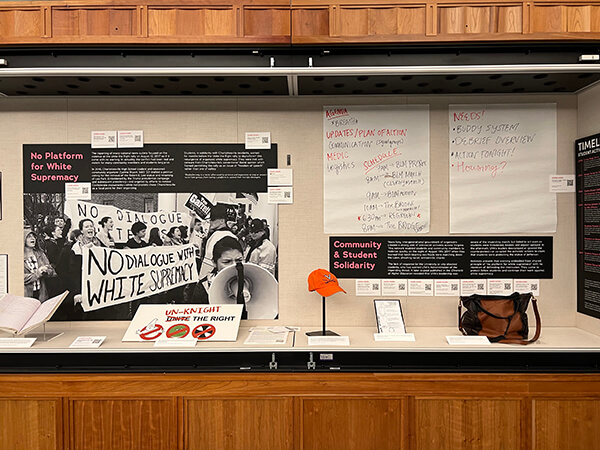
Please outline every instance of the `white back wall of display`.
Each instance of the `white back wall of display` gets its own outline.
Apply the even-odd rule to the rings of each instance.
[[[448,160],[448,105],[459,103],[557,103],[557,174],[574,174],[573,142],[578,137],[595,132],[591,123],[597,112],[592,105],[598,104],[600,89],[589,93],[597,100],[586,103],[574,95],[457,96],[278,98],[104,98],[0,99],[0,137],[2,144],[2,219],[0,223],[0,253],[9,253],[9,291],[15,294],[23,294],[22,195],[22,144],[89,143],[91,130],[143,130],[145,143],[243,143],[246,131],[269,131],[273,142],[278,144],[280,169],[286,167],[287,154],[291,156],[294,184],[294,204],[279,206],[279,308],[281,324],[319,327],[321,318],[321,297],[307,291],[307,275],[316,268],[328,268],[329,236],[323,233],[323,105],[430,105],[430,132],[431,224],[429,236],[447,236],[449,227]],[[558,194],[558,227],[554,237],[554,279],[540,281],[540,309],[546,326],[574,326],[582,320],[576,312],[575,194]],[[327,302],[327,323],[330,330],[337,326],[375,326],[373,297],[356,297],[354,280],[344,279],[340,283],[347,292],[334,295]],[[458,298],[452,297],[402,297],[402,305],[407,326],[456,326]],[[587,114],[579,112],[579,121],[589,121],[589,132],[578,129],[578,101],[589,108]],[[491,211],[490,214],[510,214],[510,211]],[[586,322],[595,323],[597,319],[585,318]],[[263,321],[254,324],[268,325]]]
[[[600,102],[600,85],[596,85],[595,87],[588,89],[577,96],[578,103],[577,108],[578,112],[577,119],[577,138],[593,135],[600,132],[600,123],[598,109]],[[585,330],[596,334],[600,334],[600,320],[587,315],[576,313],[576,320],[577,326]]]

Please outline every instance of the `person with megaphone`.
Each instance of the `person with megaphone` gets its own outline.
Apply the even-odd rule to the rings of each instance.
[[[227,236],[234,238],[236,237],[227,225],[228,211],[227,205],[218,203],[211,208],[210,217],[209,231],[202,250],[202,263],[199,272],[200,279],[204,277],[214,270],[215,266],[214,264],[213,249],[218,241]]]
[[[185,303],[200,304],[209,304],[208,292],[213,279],[220,271],[227,267],[243,261],[243,254],[241,245],[236,238],[229,236],[225,236],[216,242],[212,250],[212,255],[214,266],[213,270],[197,282],[193,287],[193,291],[187,289],[186,296],[192,295],[190,301]]]
[[[274,276],[276,275],[277,253],[275,245],[269,240],[264,222],[260,219],[252,219],[249,230],[250,244],[247,250],[245,261],[252,263],[264,268]]]

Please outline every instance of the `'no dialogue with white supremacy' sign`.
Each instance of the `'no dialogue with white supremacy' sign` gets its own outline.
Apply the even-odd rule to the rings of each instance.
[[[158,227],[165,235],[171,227],[183,225],[189,226],[192,220],[191,216],[184,212],[170,212],[162,211],[150,213],[144,213],[123,209],[110,205],[102,205],[84,201],[74,200],[68,200],[65,204],[65,215],[71,218],[75,227],[83,219],[90,219],[97,225],[99,220],[104,217],[109,217],[113,219],[114,223],[114,228],[111,234],[116,243],[124,243],[131,237],[129,231],[134,222],[141,222],[145,224],[149,230],[154,227]]]
[[[83,253],[82,293],[83,297],[82,306],[86,312],[135,300],[157,294],[198,280],[198,272],[196,266],[195,247],[191,244],[182,246],[148,247],[140,249],[125,249],[119,250],[100,247],[92,247]]]

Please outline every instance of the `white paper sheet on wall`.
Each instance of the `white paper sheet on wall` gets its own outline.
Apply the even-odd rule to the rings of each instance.
[[[327,234],[344,233],[425,233],[429,231],[430,217],[429,194],[429,105],[387,105],[383,106],[325,106],[323,114],[324,136],[324,229]]]
[[[480,105],[449,105],[450,233],[556,232],[556,194],[548,192],[548,176],[556,173],[556,104],[506,104]]]
[[[0,254],[0,295],[8,293],[8,254]]]

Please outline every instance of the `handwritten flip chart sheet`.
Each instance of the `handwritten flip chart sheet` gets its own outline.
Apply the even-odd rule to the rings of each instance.
[[[425,233],[429,232],[430,216],[429,133],[429,105],[391,105],[387,106],[324,106],[324,230],[326,234],[349,233]]]
[[[474,233],[555,232],[557,220],[555,193],[549,193],[548,176],[556,173],[556,104],[496,104],[492,105],[449,105],[450,233]]]

